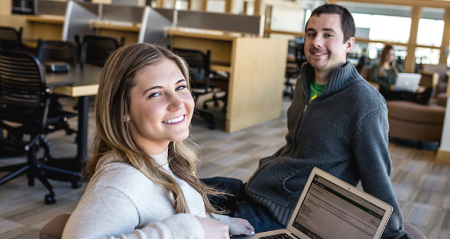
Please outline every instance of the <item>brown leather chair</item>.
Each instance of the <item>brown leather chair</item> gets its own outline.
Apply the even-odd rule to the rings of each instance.
[[[66,224],[70,216],[70,214],[61,214],[49,221],[40,231],[39,235],[39,239],[58,239],[62,238],[63,231]]]
[[[433,83],[435,87],[436,93],[436,94],[443,93],[447,91],[448,78],[447,71],[447,67],[445,63],[441,63],[436,65],[426,64],[421,65],[421,68],[420,72],[422,75],[422,77],[429,75],[434,75],[432,74],[437,73],[437,78]]]
[[[404,230],[410,234],[414,239],[427,239],[425,235],[418,229],[414,226],[408,222],[404,221]]]
[[[360,74],[363,78],[364,79],[369,83],[375,88],[376,88],[378,91],[380,87],[378,83],[370,81],[370,72],[372,68],[372,66],[363,66],[361,70],[361,72]]]
[[[387,101],[389,128],[389,133],[390,137],[422,142],[425,141],[435,141],[440,142],[442,133],[445,113],[445,107],[437,105],[423,105],[407,101]]]
[[[440,105],[445,107],[447,104],[447,98],[448,98],[446,93],[439,93],[436,97],[436,101],[437,105]]]

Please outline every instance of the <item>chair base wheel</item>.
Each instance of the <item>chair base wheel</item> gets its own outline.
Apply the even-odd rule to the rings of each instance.
[[[51,205],[56,203],[57,199],[56,201],[56,196],[53,192],[51,193],[50,193],[46,195],[45,196],[45,202],[47,205]]]
[[[82,186],[82,182],[80,178],[76,177],[78,178],[73,179],[71,182],[71,187],[74,189],[80,188]]]

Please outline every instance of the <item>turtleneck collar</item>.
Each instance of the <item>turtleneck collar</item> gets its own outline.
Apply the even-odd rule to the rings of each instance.
[[[155,161],[156,162],[164,169],[168,172],[170,172],[171,171],[169,166],[168,159],[168,148],[166,148],[166,149],[163,153],[159,154],[152,154],[150,155]]]
[[[335,93],[355,82],[363,79],[351,62],[347,61],[343,66],[333,69],[328,77],[325,87],[321,95],[327,95]],[[313,79],[314,81],[315,72],[314,68],[307,62],[303,64],[301,71],[301,81],[304,89],[308,91],[307,94],[309,94],[309,86]]]

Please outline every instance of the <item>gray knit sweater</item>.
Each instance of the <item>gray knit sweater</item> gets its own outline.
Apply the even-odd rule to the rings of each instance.
[[[308,105],[310,90],[310,84],[314,77],[314,69],[308,62],[303,65],[291,105],[288,111],[288,133],[286,137],[286,145],[280,149],[273,155],[260,160],[259,167],[249,181],[246,188],[247,194],[258,203],[268,208],[274,219],[282,224],[287,225],[311,171],[313,167],[317,167],[355,186],[361,181],[364,191],[392,205],[394,210],[382,238],[410,238],[408,234],[403,231],[402,215],[394,194],[389,177],[391,170],[391,161],[388,149],[388,124],[386,103],[380,93],[361,77],[352,64],[347,62],[344,66],[333,70],[330,74],[322,94],[315,99]]]
[[[173,174],[168,164],[168,150],[163,153],[151,156],[161,167],[174,178],[182,190],[191,213],[175,214],[172,195],[168,195],[163,188],[156,184],[135,168],[125,163],[110,163],[112,155],[106,155],[98,161],[96,172],[90,181],[85,193],[72,214],[65,227],[62,238],[66,239],[101,238],[142,239],[204,239],[203,228],[195,216],[207,217],[203,200],[200,194],[187,183]],[[230,225],[230,217],[223,215],[214,215],[215,219]]]

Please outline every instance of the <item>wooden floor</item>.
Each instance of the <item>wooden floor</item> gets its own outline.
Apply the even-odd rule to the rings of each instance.
[[[391,177],[392,184],[403,213],[404,219],[417,227],[429,238],[450,238],[450,166],[440,165],[433,162],[436,155],[437,144],[424,144],[423,150],[416,149],[414,143],[396,140],[391,140],[389,148],[393,163],[393,171]],[[286,125],[286,111],[290,103],[287,99],[283,103],[283,112],[280,118],[240,131],[231,134],[223,132],[224,124],[224,115],[217,110],[217,116],[218,130],[209,130],[202,119],[195,119],[192,128],[192,140],[197,143],[201,151],[201,162],[199,173],[199,177],[225,176],[238,178],[247,181],[257,167],[259,159],[273,153],[284,144],[284,137],[287,132]],[[58,202],[53,205],[44,205],[46,190],[38,181],[34,187],[28,187],[26,177],[22,176],[0,186],[0,238],[4,239],[23,238],[37,238],[40,228],[51,219],[60,214],[72,212],[83,192],[83,187],[78,189],[72,189],[69,182],[50,181],[55,188]],[[66,136],[62,133],[54,133],[48,136],[53,145],[55,157],[75,155],[74,136]],[[24,161],[24,157],[0,158],[0,166],[17,162]],[[94,131],[93,114],[90,114],[89,132]],[[76,128],[76,120],[69,122]]]

